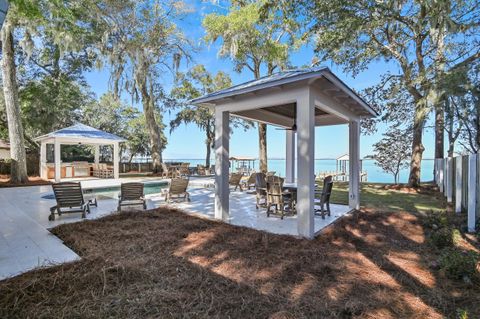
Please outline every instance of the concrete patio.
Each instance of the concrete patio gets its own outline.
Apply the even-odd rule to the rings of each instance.
[[[80,258],[77,254],[64,245],[60,239],[50,233],[48,229],[63,223],[68,223],[81,221],[80,214],[68,214],[57,217],[55,221],[48,221],[49,208],[54,205],[55,200],[42,197],[53,194],[50,186],[35,186],[25,187],[0,189],[0,226],[0,280],[17,275],[38,267],[74,261]],[[244,192],[235,191],[230,193],[230,218],[226,222],[239,226],[243,226],[278,234],[297,235],[297,216],[288,216],[283,219],[273,216],[267,218],[264,209],[255,210],[255,195]],[[214,181],[210,178],[192,179],[190,188],[191,202],[183,202],[168,204],[184,210],[188,213],[214,219],[215,212],[215,196],[214,189],[210,187]],[[87,219],[96,219],[116,212],[117,200],[113,198],[105,198],[100,195],[98,208],[92,207],[92,213],[87,215]],[[332,216],[324,218],[315,217],[315,232],[319,232],[325,227],[350,211],[348,206],[331,204]],[[110,187],[119,185],[122,180],[90,180],[82,182],[82,188],[88,188]],[[152,209],[165,204],[163,194],[147,195],[147,208]],[[158,178],[140,178],[135,180],[146,182],[161,182]]]

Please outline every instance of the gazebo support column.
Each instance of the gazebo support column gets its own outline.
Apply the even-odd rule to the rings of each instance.
[[[119,164],[120,160],[119,147],[119,143],[117,142],[113,144],[113,162],[114,174],[114,178],[117,179],[119,178]]]
[[[352,209],[359,209],[360,205],[360,156],[359,152],[360,146],[360,125],[358,121],[351,121],[349,124],[349,207]]]
[[[297,206],[298,222],[297,226],[299,235],[303,237],[310,238],[314,238],[314,167],[315,119],[314,112],[315,108],[314,101],[309,88],[307,88],[305,94],[302,94],[297,101],[297,124],[298,128],[297,135],[297,158],[298,156],[297,169],[298,176],[297,183]]]
[[[97,166],[98,165],[100,161],[99,162],[100,156],[100,146],[99,144],[95,144],[94,147],[94,162]]]
[[[47,179],[48,177],[47,166],[46,168],[47,160],[47,156],[46,151],[47,145],[46,147],[46,142],[42,141],[40,145],[40,165],[39,169],[40,177],[43,179]]]
[[[228,220],[229,216],[229,132],[229,121],[230,113],[215,109],[215,152],[216,156],[215,175],[215,219]]]
[[[59,139],[55,138],[54,143],[54,158],[55,178],[55,182],[60,182],[61,180],[61,143],[57,140]]]
[[[295,132],[291,130],[286,130],[286,182],[291,183],[295,182]]]

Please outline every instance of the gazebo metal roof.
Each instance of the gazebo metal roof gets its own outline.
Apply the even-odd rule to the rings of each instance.
[[[58,138],[65,138],[71,140],[73,139],[81,141],[87,140],[106,140],[114,142],[122,142],[126,140],[114,134],[109,133],[86,125],[79,123],[59,130],[58,130],[36,138],[39,141],[47,139]]]
[[[215,105],[224,100],[270,88],[279,87],[301,81],[314,81],[323,77],[331,86],[331,90],[339,93],[341,97],[345,96],[352,100],[357,106],[360,112],[365,116],[373,117],[378,115],[376,111],[355,92],[342,81],[327,67],[314,67],[316,68],[293,69],[280,72],[254,80],[237,85],[221,90],[190,100],[190,104],[208,104]]]

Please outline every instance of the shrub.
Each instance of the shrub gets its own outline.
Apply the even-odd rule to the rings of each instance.
[[[448,278],[455,279],[461,279],[465,276],[470,277],[476,273],[477,269],[477,264],[479,256],[474,252],[469,251],[467,252],[452,248],[444,250],[442,254],[440,260],[440,267],[445,273]]]
[[[424,225],[429,228],[434,230],[448,226],[449,223],[447,215],[445,211],[432,211],[428,213],[427,213],[426,217],[424,221]]]
[[[461,235],[459,230],[446,227],[437,230],[432,233],[430,237],[430,241],[437,247],[440,249],[446,248],[447,247],[451,247],[457,244],[461,238]]]

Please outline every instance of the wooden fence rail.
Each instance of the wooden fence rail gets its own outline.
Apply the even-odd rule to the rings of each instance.
[[[444,193],[448,203],[454,203],[454,208],[456,213],[461,213],[466,212],[468,215],[468,230],[472,232],[476,231],[477,222],[480,218],[480,158],[478,154],[471,154],[452,158],[445,158],[435,159],[435,170],[434,175],[435,181],[438,186],[440,191]]]

